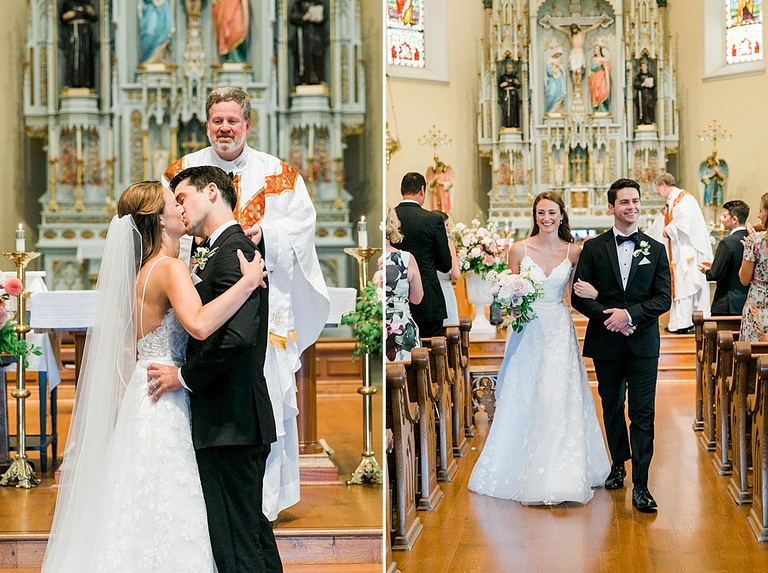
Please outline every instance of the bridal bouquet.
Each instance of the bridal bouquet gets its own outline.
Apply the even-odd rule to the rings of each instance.
[[[494,304],[506,309],[508,314],[513,319],[507,324],[516,332],[521,332],[524,325],[537,317],[530,304],[543,296],[543,284],[545,277],[541,271],[535,268],[531,268],[514,275],[509,269],[498,272],[490,272],[486,278],[491,284],[489,294]]]
[[[500,272],[506,268],[506,259],[502,238],[496,231],[496,223],[492,221],[488,223],[487,227],[482,227],[479,220],[473,219],[469,227],[462,223],[458,223],[453,230],[460,267],[463,272],[473,271],[483,278],[491,271]]]

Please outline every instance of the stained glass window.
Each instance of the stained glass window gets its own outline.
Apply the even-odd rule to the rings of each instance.
[[[730,64],[755,61],[763,59],[762,0],[726,0],[726,62]]]
[[[423,7],[425,0],[387,0],[387,45],[388,63],[398,65],[423,68],[425,64],[424,12]]]

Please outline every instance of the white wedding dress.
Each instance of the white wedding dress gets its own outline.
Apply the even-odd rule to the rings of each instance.
[[[538,318],[525,325],[521,333],[509,329],[504,359],[500,368],[496,392],[496,413],[485,444],[469,481],[469,488],[474,492],[500,498],[516,500],[525,504],[556,504],[568,501],[585,503],[593,497],[592,488],[603,484],[611,469],[570,311],[563,301],[563,295],[570,282],[572,267],[567,256],[544,281],[544,296],[532,304]],[[539,266],[526,254],[521,263],[522,270]]]

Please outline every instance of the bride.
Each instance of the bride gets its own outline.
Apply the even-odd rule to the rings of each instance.
[[[152,396],[146,368],[149,362],[179,365],[184,361],[187,333],[202,340],[228,320],[263,282],[264,264],[257,251],[251,264],[238,252],[242,277],[230,290],[203,307],[186,265],[178,259],[180,238],[186,230],[172,193],[158,182],[144,182],[131,185],[120,197],[117,216],[111,220],[97,285],[98,299],[94,328],[89,333],[78,385],[52,528],[42,568],[43,573],[108,572],[163,572],[176,571],[210,573],[215,571],[207,524],[206,511],[192,443],[188,397],[185,390],[167,392],[160,396]]]
[[[581,251],[573,242],[564,202],[556,192],[542,192],[533,202],[533,227],[529,239],[514,244],[508,254],[508,265],[514,274],[523,269],[536,268],[544,274],[544,296],[532,304],[537,316],[519,334],[509,328],[506,347],[496,389],[496,414],[483,450],[471,475],[468,487],[474,492],[500,498],[516,500],[525,504],[556,504],[569,501],[585,503],[593,497],[592,488],[603,484],[610,470],[610,466],[587,376],[569,309],[563,300]],[[581,290],[594,299],[597,295],[589,283],[583,283]]]

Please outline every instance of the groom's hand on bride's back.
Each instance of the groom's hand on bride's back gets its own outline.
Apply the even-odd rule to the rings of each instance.
[[[175,366],[155,363],[150,363],[147,369],[148,385],[148,395],[153,397],[152,398],[155,403],[165,392],[177,390],[183,388],[178,376],[179,367]]]

